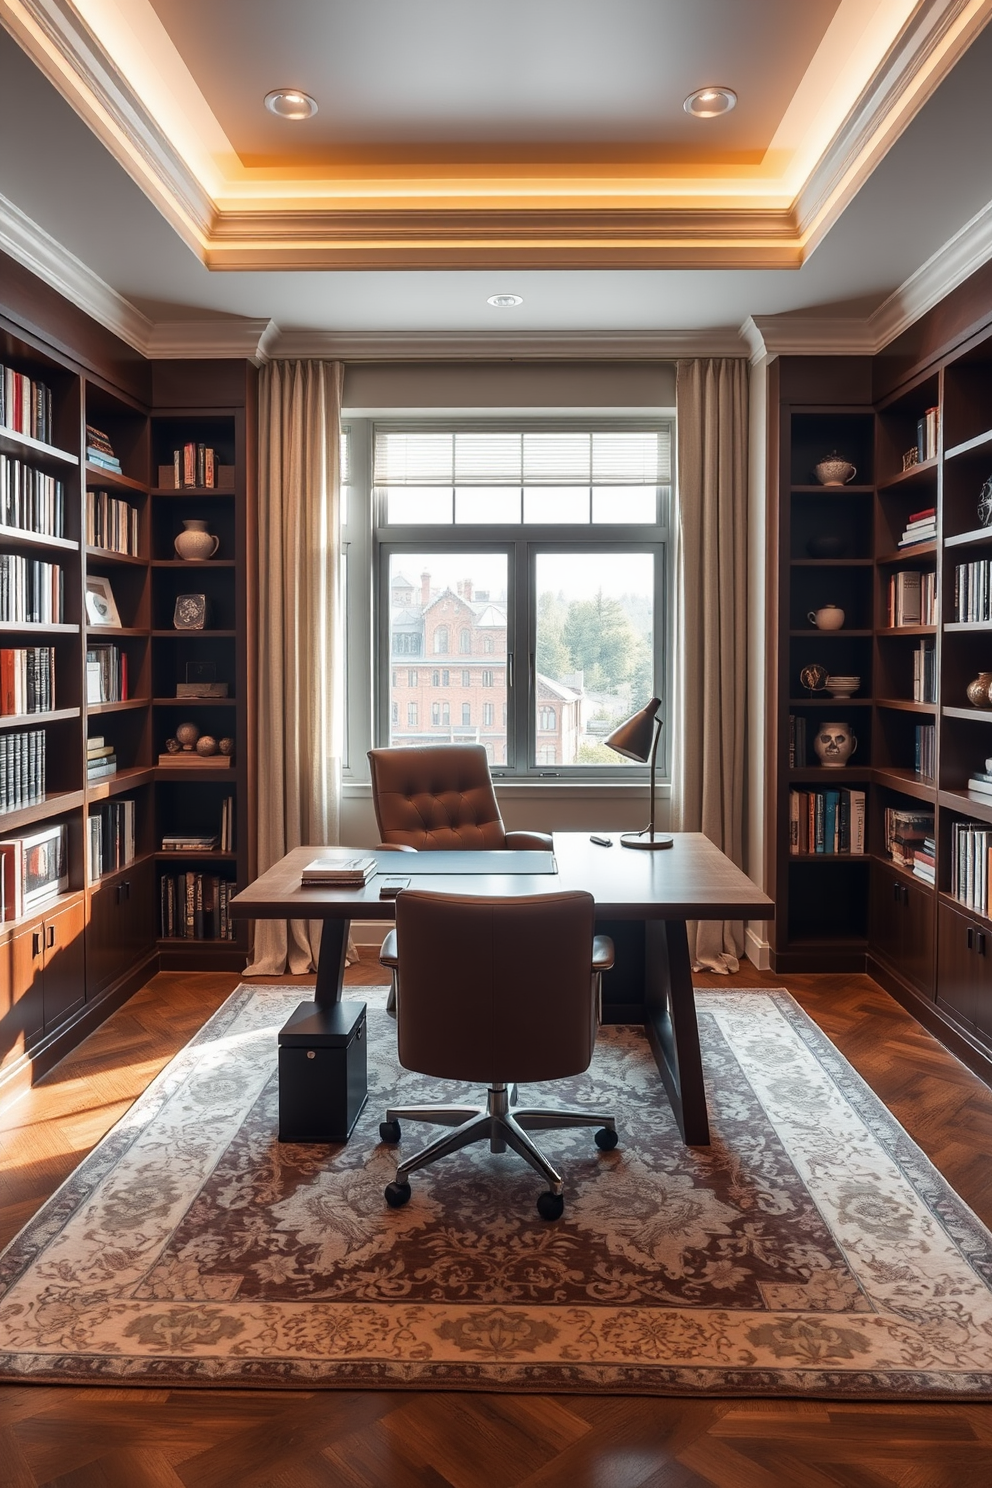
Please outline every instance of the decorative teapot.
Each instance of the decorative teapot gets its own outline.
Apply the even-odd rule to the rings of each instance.
[[[200,519],[183,520],[184,531],[175,538],[174,547],[179,557],[185,561],[204,561],[213,557],[219,548],[219,537],[209,534],[207,521]]]
[[[815,611],[810,611],[807,615],[808,620],[818,629],[828,631],[840,629],[844,625],[845,617],[845,610],[833,604],[828,604]]]
[[[842,768],[857,748],[857,741],[847,722],[824,722],[820,726],[813,740],[813,748],[823,768]]]

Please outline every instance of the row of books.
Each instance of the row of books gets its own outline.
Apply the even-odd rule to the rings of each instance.
[[[86,699],[88,704],[127,701],[128,695],[127,653],[114,643],[89,646],[86,652]]]
[[[175,484],[176,488],[214,488],[217,484],[217,476],[218,462],[215,448],[191,441],[173,451],[173,463]]]
[[[0,620],[18,623],[62,623],[64,610],[64,576],[60,565],[15,554],[0,553]]]
[[[226,878],[194,871],[174,874],[163,874],[160,880],[160,925],[162,938],[185,938],[215,940],[233,940],[235,936],[234,923],[229,910],[230,900],[236,891],[235,885]]]
[[[92,736],[87,739],[86,756],[86,772],[87,782],[91,783],[115,774],[117,770],[117,760],[113,745],[108,744],[104,736]]]
[[[936,507],[930,507],[911,514],[899,542],[898,546],[903,547],[936,539]]]
[[[106,433],[87,422],[86,427],[86,459],[88,463],[112,473],[122,474],[122,468],[119,460]]]
[[[234,831],[234,796],[226,796],[222,804],[220,830],[216,833],[175,832],[163,835],[161,841],[162,850],[169,852],[212,851],[217,850],[225,852],[233,851]]]
[[[10,716],[48,712],[54,708],[55,690],[55,650],[49,646],[0,649],[0,716]]]
[[[88,876],[90,883],[95,883],[105,874],[126,866],[135,859],[136,801],[130,798],[118,798],[91,809],[87,820]]]
[[[915,625],[936,625],[936,574],[932,571],[903,570],[893,574],[888,581],[887,624],[890,628]]]
[[[862,855],[865,851],[865,791],[844,788],[806,791],[791,790],[789,799],[790,815],[790,853],[794,855],[813,853]]]
[[[46,780],[46,744],[45,729],[38,728],[4,733],[0,738],[0,812],[9,812],[41,800],[45,796]]]
[[[953,605],[954,619],[959,622],[980,622],[992,619],[992,560],[986,558],[955,566]]]
[[[923,415],[917,422],[917,450],[918,460],[922,462],[936,458],[938,445],[938,427],[939,409],[936,405],[926,409]]]
[[[0,453],[0,521],[4,525],[49,536],[64,537],[65,495],[63,482],[46,472],[39,470],[14,457]]]
[[[913,656],[913,701],[917,702],[936,703],[936,694],[937,674],[935,641],[922,639],[914,649]]]
[[[807,753],[806,720],[805,716],[789,714],[789,768],[803,768],[806,764],[808,757]]]
[[[914,867],[914,855],[927,839],[932,839],[934,828],[934,811],[920,811],[887,807],[884,812],[884,845],[886,853],[898,865],[913,871]]]
[[[51,388],[5,365],[0,365],[0,426],[49,444],[53,442],[53,408]]]
[[[934,724],[917,725],[915,729],[914,768],[917,774],[930,781],[934,780],[936,775],[936,728]]]
[[[989,890],[990,852],[992,845],[992,828],[977,822],[954,822],[951,828],[950,891],[952,897],[967,907],[987,916],[989,912],[990,897]]]
[[[138,509],[125,500],[114,497],[104,490],[86,490],[86,545],[138,557],[139,550]]]

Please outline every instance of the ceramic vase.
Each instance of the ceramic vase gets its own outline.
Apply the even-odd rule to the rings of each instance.
[[[824,722],[819,728],[814,738],[813,747],[822,767],[829,768],[842,768],[857,748],[857,741],[847,722]]]
[[[840,629],[843,625],[845,620],[845,613],[843,609],[833,604],[828,604],[814,612],[810,611],[807,616],[810,622],[820,630],[829,631]]]
[[[216,553],[219,546],[219,537],[209,534],[207,521],[200,519],[183,520],[184,531],[177,536],[174,542],[174,548],[179,557],[185,561],[204,561],[213,557]]]
[[[966,693],[969,701],[974,707],[987,708],[992,700],[992,672],[986,671],[981,673],[967,686]]]

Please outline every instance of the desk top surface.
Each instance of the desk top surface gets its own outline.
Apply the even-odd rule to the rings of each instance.
[[[616,919],[710,919],[773,918],[774,902],[701,833],[675,833],[673,848],[651,852],[623,848],[616,833],[609,849],[593,844],[586,833],[554,833],[554,849],[559,871],[556,875],[461,875],[444,873],[444,851],[419,854],[437,861],[437,876],[418,873],[409,887],[483,896],[538,895],[565,890],[584,889],[593,894],[599,915]],[[341,918],[391,921],[395,915],[394,901],[379,899],[380,874],[358,889],[300,886],[301,869],[321,852],[319,844],[294,849],[233,898],[230,904],[232,915],[243,918]],[[391,852],[387,873],[402,877],[408,854]]]

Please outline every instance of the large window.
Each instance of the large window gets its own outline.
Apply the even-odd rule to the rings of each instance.
[[[576,425],[375,425],[372,442],[378,631],[377,736],[379,742],[408,746],[428,737],[481,742],[499,773],[575,776],[638,769],[603,744],[611,728],[655,695],[666,697],[667,546],[671,474],[671,425],[661,420]],[[431,674],[432,692],[443,679],[439,709],[400,726],[392,705],[398,698],[389,663],[396,655],[445,657],[458,653],[479,663]]]

